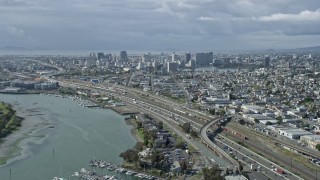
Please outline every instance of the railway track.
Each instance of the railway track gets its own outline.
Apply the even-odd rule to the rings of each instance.
[[[241,128],[234,126],[236,125],[228,124],[228,126],[229,126],[235,130],[240,132],[244,134],[248,134],[248,133],[252,135],[257,136],[257,135],[261,138],[263,138],[267,140],[272,141],[279,144],[287,147],[304,155],[306,155],[313,158],[320,158],[320,153],[312,152],[296,146],[284,141],[282,141],[274,137],[270,136],[263,135],[258,132],[246,131]]]

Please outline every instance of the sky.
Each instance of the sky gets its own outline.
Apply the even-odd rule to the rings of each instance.
[[[282,49],[316,46],[320,45],[320,0],[0,0],[0,47],[15,46],[13,47],[36,48],[55,50],[87,50],[92,49],[117,50],[127,50],[210,51]]]

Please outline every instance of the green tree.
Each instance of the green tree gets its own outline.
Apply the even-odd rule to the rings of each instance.
[[[137,129],[140,129],[142,126],[142,122],[138,121],[136,121]]]
[[[190,133],[191,129],[191,123],[189,122],[187,122],[183,124],[182,127],[183,131],[186,133]]]
[[[240,123],[238,124],[245,125],[245,121],[242,119],[241,118],[238,122]]]
[[[196,131],[192,130],[191,129],[190,134],[191,136],[195,138],[199,137],[198,136],[198,133]]]
[[[277,123],[278,124],[282,124],[283,120],[281,116],[277,116],[279,117],[276,117]]]
[[[183,173],[186,169],[187,171],[188,165],[187,167],[187,163],[184,159],[184,161],[180,161],[179,163],[181,168],[181,170]]]
[[[210,109],[209,112],[211,115],[215,115],[215,109]]]
[[[268,121],[267,121],[266,125],[272,125],[272,123]]]
[[[224,178],[221,175],[221,171],[222,171],[217,165],[215,166],[214,166],[210,168],[203,168],[202,170],[204,178],[204,180],[221,180]]]
[[[317,144],[316,147],[317,150],[320,151],[320,144]]]
[[[144,144],[141,142],[137,142],[134,147],[133,149],[140,152],[141,151],[143,150]]]
[[[160,120],[157,124],[158,129],[161,130],[163,129],[163,122],[161,121]]]
[[[257,119],[254,119],[254,122],[258,124],[261,122]]]
[[[120,158],[121,156],[125,161],[133,163],[131,162],[137,162],[139,158],[138,156],[138,152],[132,149],[128,149],[128,150],[120,154]]]
[[[220,117],[221,115],[221,117],[225,115],[227,113],[223,110],[220,110],[218,113]]]

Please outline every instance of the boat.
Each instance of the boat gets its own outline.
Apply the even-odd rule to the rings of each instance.
[[[53,180],[67,180],[64,178],[58,177],[54,177]]]

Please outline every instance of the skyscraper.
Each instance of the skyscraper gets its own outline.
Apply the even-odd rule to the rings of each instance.
[[[173,72],[177,71],[178,65],[176,62],[167,62],[167,72]]]
[[[90,59],[96,60],[97,58],[96,54],[94,53],[90,53]]]
[[[125,51],[121,51],[120,54],[120,61],[122,62],[126,62],[128,59],[127,52]]]
[[[206,53],[196,53],[196,65],[199,66],[209,66],[212,62],[213,64],[213,52],[210,52]]]
[[[99,52],[97,53],[98,59],[98,60],[105,59],[105,54],[101,52]]]
[[[265,57],[264,62],[264,67],[266,67],[266,68],[270,67],[270,58],[269,57]]]
[[[186,60],[185,58],[186,61],[184,62],[188,63],[191,59],[191,53],[189,52],[187,53],[186,54]]]
[[[178,58],[178,57],[174,52],[172,55],[172,62],[176,62]]]

